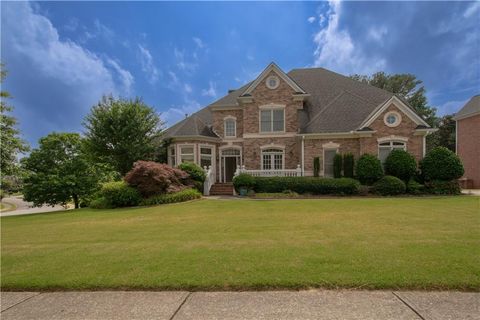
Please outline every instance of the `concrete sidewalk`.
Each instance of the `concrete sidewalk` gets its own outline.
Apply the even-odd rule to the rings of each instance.
[[[302,291],[227,292],[136,292],[132,291],[88,292],[58,292],[48,293],[26,292],[1,292],[1,319],[125,319],[253,319],[437,319],[480,319],[480,293],[450,292],[376,291],[324,290]]]

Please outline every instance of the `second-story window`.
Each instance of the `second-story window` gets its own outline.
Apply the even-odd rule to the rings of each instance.
[[[264,133],[269,132],[285,132],[284,113],[284,108],[272,108],[270,109],[265,109],[260,111],[260,132]]]
[[[224,123],[225,129],[224,134],[225,132],[225,137],[236,137],[236,120],[233,118],[226,118]]]

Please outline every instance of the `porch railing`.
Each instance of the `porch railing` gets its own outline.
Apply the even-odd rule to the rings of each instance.
[[[246,169],[244,165],[240,166],[237,166],[237,170],[235,172],[235,176],[236,176],[242,173],[246,173],[251,175],[255,177],[272,177],[276,176],[285,177],[297,177],[302,176],[302,171],[300,165],[299,166],[298,164],[296,169],[283,169],[279,170],[275,169],[269,170],[254,170]]]
[[[213,169],[212,166],[204,166],[204,169],[206,173],[206,178],[204,182],[204,186],[203,194],[206,196],[208,196],[210,192],[210,190],[212,186],[215,182],[215,174]]]

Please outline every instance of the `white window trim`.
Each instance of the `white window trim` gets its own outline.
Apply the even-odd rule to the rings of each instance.
[[[227,139],[233,139],[237,137],[237,118],[233,116],[227,116],[223,118],[224,124],[224,138]],[[227,136],[226,134],[227,130],[226,129],[226,125],[228,120],[233,120],[234,122],[234,135],[232,136]]]
[[[198,160],[198,165],[201,166],[201,156],[202,158],[201,148],[208,148],[212,150],[211,157],[211,165],[213,170],[215,170],[216,164],[216,157],[215,146],[210,144],[199,144],[198,147],[198,155],[199,153]]]
[[[266,77],[266,84],[267,88],[271,89],[273,90],[278,88],[280,84],[280,80],[278,76],[273,75]],[[272,80],[272,79],[276,81],[276,84],[273,86],[270,85],[270,80]]]
[[[390,111],[386,113],[385,114],[383,119],[386,126],[391,127],[397,127],[402,121],[402,117],[400,113],[395,111]],[[388,123],[387,120],[387,119],[390,115],[394,115],[396,117],[396,121],[392,124]]]
[[[219,148],[219,182],[226,182],[226,174],[224,170],[224,159],[227,157],[236,157],[238,161],[237,162],[237,166],[242,166],[242,158],[243,160],[242,153],[242,147],[237,145],[224,145],[220,147]],[[223,151],[229,149],[235,149],[239,150],[239,155],[223,155]]]
[[[281,150],[282,158],[282,166],[281,170],[283,170],[285,169],[285,148],[284,146],[272,145],[268,145],[266,146],[262,146],[261,149],[261,155],[260,160],[261,170],[266,170],[268,169],[264,169],[264,165],[263,160],[264,150],[272,149],[276,149]],[[274,165],[274,158],[271,157],[270,162],[271,160],[271,166],[273,168],[268,170],[279,170],[281,169],[273,169]],[[266,153],[269,154],[279,154],[277,153]]]
[[[388,147],[386,146],[380,146],[380,144],[387,143],[389,143],[390,152],[394,150],[393,142],[394,143],[395,142],[399,143],[403,143],[403,149],[404,151],[408,151],[408,142],[407,144],[408,138],[407,140],[403,139],[392,139],[384,140],[386,139],[380,140],[382,139],[377,139],[378,142],[377,147],[377,157],[381,162],[380,155],[380,149],[382,148],[386,149]],[[400,149],[399,146],[395,146],[398,147],[394,149]],[[383,166],[383,161],[382,164]]]
[[[326,151],[329,151],[334,150],[336,154],[338,153],[340,146],[340,144],[329,142],[330,143],[323,144],[322,147],[322,160],[321,176],[325,177],[325,166],[326,162],[325,159],[325,155]]]
[[[167,155],[168,159],[167,160],[167,164],[173,167],[176,166],[177,162],[177,154],[176,145],[172,145],[168,147],[167,151]],[[173,164],[171,160],[173,155],[175,158],[175,164]],[[172,155],[172,150],[175,150],[175,153]]]
[[[182,149],[184,147],[189,147],[193,148],[193,161],[196,165],[197,163],[197,154],[196,145],[194,144],[179,144],[178,147],[178,155],[177,162],[178,164],[182,163],[182,154],[183,156]],[[186,154],[185,155],[190,155],[190,153]]]
[[[281,134],[286,132],[286,111],[285,113],[286,106],[284,105],[268,104],[270,105],[265,105],[259,106],[258,119],[259,127],[259,134],[263,135],[267,134]],[[268,110],[272,111],[271,124],[273,130],[273,110],[283,110],[283,130],[281,131],[267,131],[263,132],[261,126],[261,113],[262,111],[266,111]]]

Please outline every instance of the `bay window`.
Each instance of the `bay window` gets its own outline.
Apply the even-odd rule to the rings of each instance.
[[[211,166],[213,161],[212,162],[213,152],[211,147],[200,147],[200,165],[202,168]]]
[[[187,146],[180,146],[180,161],[181,163],[186,162],[190,162],[194,163],[195,162],[194,151],[194,147],[193,145],[189,145]]]
[[[169,148],[168,153],[169,165],[173,167],[176,166],[176,154],[175,150],[176,150],[175,146],[173,146]]]

